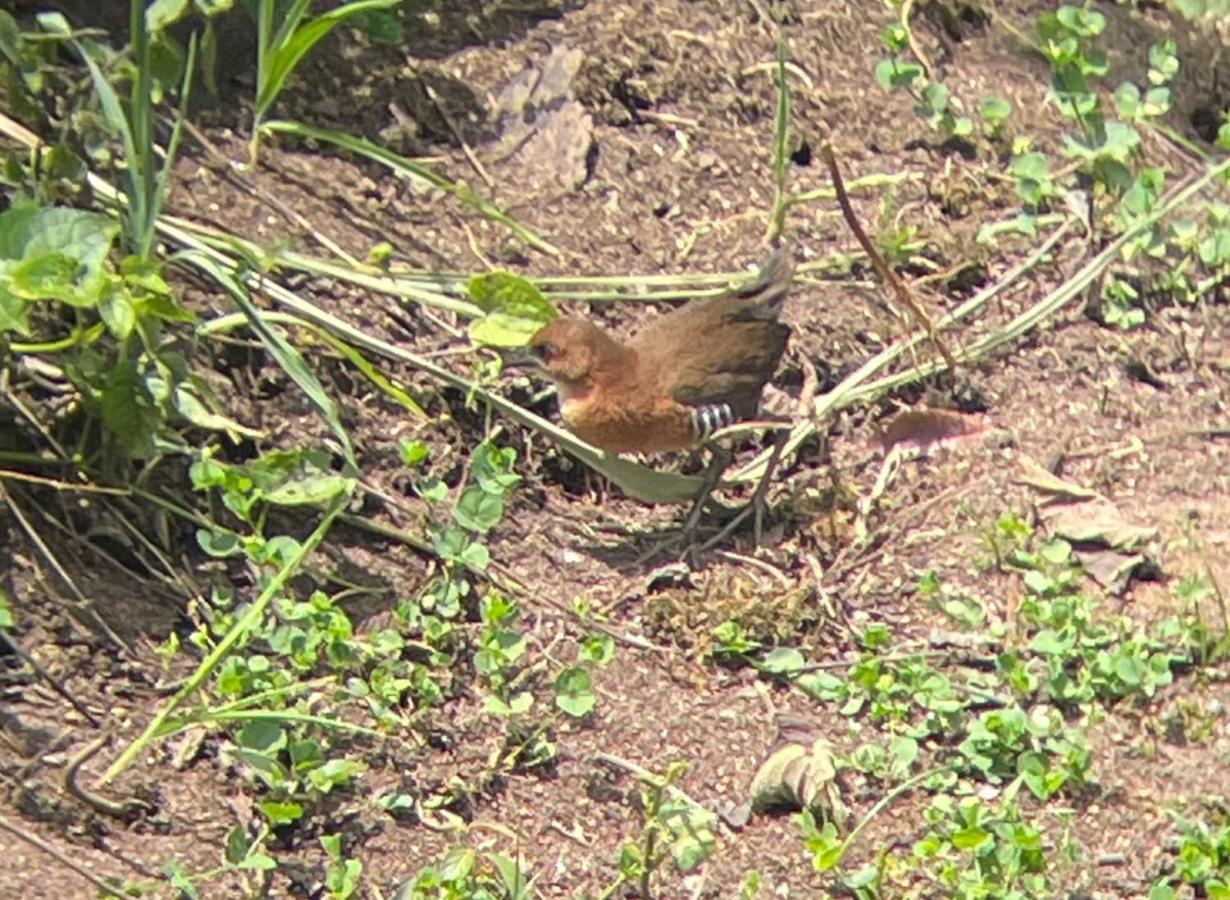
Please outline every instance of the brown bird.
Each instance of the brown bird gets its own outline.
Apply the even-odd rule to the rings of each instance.
[[[770,380],[786,348],[791,329],[778,319],[793,271],[789,259],[780,251],[773,253],[752,283],[714,297],[695,300],[654,320],[624,344],[588,320],[580,317],[560,317],[539,330],[529,342],[529,351],[540,369],[557,384],[563,420],[580,438],[600,448],[619,453],[651,453],[688,448],[733,422],[755,417],[764,385]]]
[[[778,318],[792,277],[792,264],[782,251],[776,251],[749,284],[714,297],[693,301],[651,322],[624,344],[585,318],[564,317],[547,324],[530,339],[529,350],[534,363],[557,385],[562,416],[573,432],[596,447],[619,453],[672,451],[690,447],[736,421],[755,417],[763,388],[775,372],[786,347],[791,329]],[[708,542],[722,540],[750,510],[754,515],[754,540],[759,544],[765,492],[785,440],[781,434],[749,506]],[[693,535],[705,504],[732,456],[728,450],[715,447],[703,485],[683,528],[684,535]]]

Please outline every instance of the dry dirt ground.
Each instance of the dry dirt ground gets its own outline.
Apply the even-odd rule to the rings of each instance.
[[[287,864],[270,885],[271,896],[321,896],[319,834],[340,831],[364,869],[366,897],[390,896],[400,882],[458,842],[513,844],[492,832],[450,833],[376,813],[370,801],[388,790],[471,782],[458,815],[514,830],[544,897],[595,896],[617,876],[619,844],[640,828],[633,776],[594,759],[603,752],[660,772],[674,759],[689,763],[680,787],[710,809],[738,801],[774,734],[774,713],[789,712],[813,721],[840,754],[870,738],[865,725],[781,683],[705,661],[710,629],[733,615],[756,637],[802,647],[813,664],[857,659],[859,634],[882,622],[900,646],[929,647],[951,625],[918,597],[917,583],[927,570],[982,601],[993,620],[1010,620],[1020,580],[987,568],[981,534],[1007,510],[1030,518],[1035,496],[1015,479],[1026,457],[1112,498],[1128,521],[1157,527],[1161,582],[1134,586],[1107,606],[1151,623],[1179,611],[1171,586],[1209,561],[1221,584],[1230,585],[1230,442],[1205,430],[1229,421],[1230,310],[1220,297],[1198,307],[1158,305],[1143,328],[1122,332],[1097,323],[1079,298],[1038,329],[961,372],[837,414],[778,479],[766,540],[755,550],[741,533],[683,577],[651,577],[667,557],[643,558],[680,511],[645,507],[593,482],[553,447],[502,422],[524,477],[491,552],[522,583],[531,655],[578,625],[541,597],[587,601],[614,634],[634,637],[597,676],[598,705],[590,719],[555,730],[558,759],[546,769],[471,783],[503,738],[477,695],[453,699],[434,722],[448,736],[405,758],[371,747],[364,780],[275,847]],[[235,183],[194,143],[179,165],[170,207],[176,215],[318,252],[309,235],[262,199],[270,194],[357,257],[388,240],[398,261],[430,269],[480,271],[495,263],[528,275],[731,272],[757,262],[772,200],[773,37],[756,4],[735,0],[594,0],[537,16],[462,5],[412,50],[417,77],[400,49],[331,41],[309,59],[285,106],[303,119],[438,156],[444,169],[481,187],[452,130],[455,126],[493,177],[492,199],[564,249],[556,258],[518,248],[495,226],[324,149],[270,143],[262,167]],[[830,135],[847,177],[906,175],[897,185],[858,193],[858,214],[877,228],[911,229],[922,261],[905,268],[937,315],[999,278],[1040,244],[1043,237],[977,244],[979,226],[1015,216],[1018,203],[993,152],[969,158],[937,141],[903,95],[885,93],[872,78],[889,15],[884,5],[799,0],[786,6],[788,51],[811,82],[795,82],[793,126],[812,151]],[[1221,669],[1187,673],[1147,704],[1124,703],[1090,726],[1095,791],[1038,822],[1053,853],[1051,881],[1059,896],[1142,897],[1167,864],[1170,813],[1230,792],[1230,739]],[[5,666],[0,764],[8,805],[3,817],[100,875],[152,879],[171,858],[193,873],[215,867],[227,830],[250,814],[252,799],[208,739],[190,766],[173,771],[160,748],[116,783],[114,792],[150,797],[155,811],[128,824],[94,812],[64,791],[64,766],[95,734],[12,658]],[[810,364],[824,392],[905,330],[866,270],[830,264],[857,249],[830,198],[791,210],[785,235],[802,273],[784,314],[796,329],[779,388],[797,398]],[[129,739],[163,700],[156,657],[126,660],[65,616],[56,579],[32,577],[39,556],[10,521],[0,540],[15,563],[9,592],[22,617],[15,637],[92,711],[113,716]],[[583,52],[575,95],[593,119],[594,152],[582,186],[550,188],[518,180],[467,115],[560,42]],[[1012,3],[991,22],[955,4],[922,4],[916,36],[953,92],[975,103],[993,89],[1018,106],[1010,129],[1053,149],[1062,126],[1045,104],[1047,68],[1009,33],[1046,4]],[[426,405],[431,424],[415,421],[357,383],[340,363],[322,362],[372,486],[413,503],[395,442],[416,435],[432,444],[437,471],[456,480],[485,420],[419,373],[394,371]],[[746,873],[758,869],[773,896],[807,898],[841,893],[832,877],[815,873],[790,815],[721,831],[718,852],[691,876],[663,875],[659,897],[735,897]],[[872,436],[893,409],[927,402],[962,406],[987,423],[985,434],[904,464],[860,521],[857,500],[870,496],[883,462]],[[465,369],[464,338],[391,299],[311,280],[296,285],[340,317]],[[114,562],[83,557],[67,560],[98,612],[142,648],[162,640],[179,617],[173,605],[140,591]],[[244,420],[286,443],[323,438],[324,429],[273,370],[237,349],[223,360]],[[1094,253],[1077,230],[951,338],[961,345],[996,329],[1070,277]],[[425,561],[399,545],[346,529],[333,537],[334,556],[397,595],[411,595],[428,577]],[[93,895],[93,889],[43,852],[5,833],[0,896],[61,898]],[[871,822],[846,861],[852,871],[888,849],[904,854],[924,830],[925,796],[905,794]],[[201,112],[204,132],[225,155],[243,157],[245,80],[237,78],[226,105]],[[1156,25],[1142,14],[1110,6],[1121,78],[1137,72]],[[1216,80],[1184,75],[1172,125],[1193,137]],[[819,155],[798,152],[789,177],[795,191],[829,186]],[[880,783],[851,776],[846,797],[857,822],[883,795]],[[1211,723],[1199,739],[1175,740],[1166,723],[1204,709]],[[1170,144],[1148,137],[1145,151],[1180,173],[1194,165]],[[623,302],[599,311],[617,330],[654,311]],[[414,516],[373,502],[367,513],[413,530]],[[204,896],[241,896],[238,880],[204,882]],[[919,881],[885,891],[940,897],[941,889]],[[1184,523],[1197,523],[1204,554],[1186,550]],[[221,310],[226,300],[189,286],[195,304]],[[114,748],[85,763],[83,783],[99,772]],[[1067,838],[1079,848],[1070,862],[1055,849]],[[432,83],[451,126],[423,93]],[[519,382],[506,389],[526,402],[531,388]],[[394,102],[411,124],[395,130]]]

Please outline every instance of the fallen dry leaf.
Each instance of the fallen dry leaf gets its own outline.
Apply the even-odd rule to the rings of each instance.
[[[749,787],[749,799],[726,814],[726,822],[735,828],[744,826],[753,814],[777,809],[786,810],[810,809],[823,814],[834,822],[839,829],[844,827],[847,810],[841,798],[835,759],[829,743],[812,724],[792,716],[779,715],[777,719],[778,739],[758,766]]]
[[[946,446],[982,433],[987,430],[987,423],[982,419],[955,411],[938,409],[903,410],[896,415],[879,431],[878,440],[885,452],[900,444],[926,453],[935,446]]]

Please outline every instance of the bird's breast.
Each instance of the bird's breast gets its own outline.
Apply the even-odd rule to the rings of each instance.
[[[696,438],[693,421],[687,410],[671,402],[646,402],[646,397],[612,398],[592,395],[584,398],[561,399],[561,415],[572,431],[583,440],[607,451],[619,453],[653,453],[684,449],[694,444]]]

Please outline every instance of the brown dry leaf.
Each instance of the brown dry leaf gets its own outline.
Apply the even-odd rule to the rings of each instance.
[[[1140,526],[1125,522],[1117,506],[1106,498],[1099,497],[1081,502],[1050,506],[1041,510],[1041,516],[1055,534],[1073,544],[1091,548],[1101,547],[1126,552],[1136,552],[1157,537],[1158,531],[1156,527]]]
[[[743,827],[753,814],[775,809],[799,810],[806,808],[821,813],[833,821],[839,829],[843,828],[848,812],[841,798],[835,759],[828,741],[809,722],[787,715],[778,715],[778,739],[760,764],[749,786],[749,799],[726,815],[726,821],[733,827]]]
[[[1016,482],[1032,488],[1042,496],[1037,505],[1039,515],[1051,534],[1072,543],[1074,553],[1087,574],[1106,590],[1119,595],[1126,589],[1134,574],[1155,564],[1142,550],[1159,535],[1157,528],[1127,523],[1113,502],[1091,490],[1061,479],[1045,470],[1032,460],[1026,458],[1021,461],[1023,473]]]
[[[885,452],[900,444],[926,452],[934,447],[950,445],[964,439],[983,433],[988,427],[984,420],[952,410],[934,409],[920,409],[901,411],[879,431],[878,439]]]
[[[1014,483],[1029,487],[1046,496],[1042,503],[1055,501],[1064,502],[1074,499],[1084,500],[1098,497],[1097,492],[1080,486],[1058,477],[1028,456],[1022,455],[1018,461],[1022,471],[1021,475],[1014,479]]]

